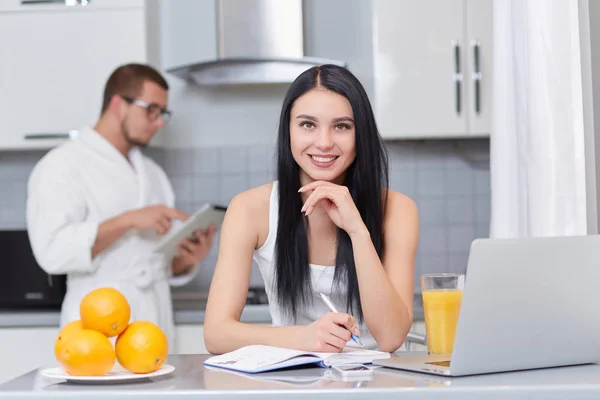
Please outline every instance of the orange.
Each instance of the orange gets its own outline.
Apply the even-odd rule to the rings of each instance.
[[[82,376],[101,376],[105,375],[113,368],[116,358],[114,349],[109,339],[101,333],[92,330],[82,329],[72,334],[64,343],[57,358],[62,367],[71,375]]]
[[[108,337],[117,336],[125,330],[129,322],[131,310],[127,299],[117,290],[113,288],[102,288],[91,291],[83,298],[80,304],[80,313],[82,324],[85,329],[92,329],[102,333]]]
[[[75,320],[65,325],[61,330],[55,341],[54,351],[56,357],[59,361],[59,357],[62,352],[62,348],[69,340],[72,335],[82,330],[83,328],[81,320]]]
[[[152,322],[146,321],[135,321],[129,325],[125,331],[117,338],[115,346],[116,356],[118,361],[124,368],[133,373],[142,374],[153,372],[159,369],[166,359],[168,354],[168,341],[166,336],[162,330]]]

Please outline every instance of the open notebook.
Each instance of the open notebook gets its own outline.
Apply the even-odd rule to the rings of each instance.
[[[367,350],[355,348],[346,348],[340,353],[309,352],[263,345],[250,345],[231,352],[209,358],[203,363],[206,365],[244,372],[255,373],[314,363],[323,367],[329,367],[333,365],[339,365],[356,363],[369,364],[376,359],[391,358],[389,353],[372,350]]]

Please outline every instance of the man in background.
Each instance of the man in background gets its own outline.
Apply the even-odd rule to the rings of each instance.
[[[79,318],[79,305],[82,298],[92,290],[101,287],[113,287],[125,295],[131,306],[131,320],[148,320],[160,325],[172,345],[174,338],[174,327],[170,285],[183,285],[192,279],[198,264],[210,251],[215,229],[196,233],[196,240],[185,239],[179,246],[179,255],[171,260],[152,252],[163,234],[168,232],[174,219],[184,220],[189,216],[174,207],[175,200],[172,187],[163,169],[139,150],[147,146],[158,130],[164,126],[171,114],[167,108],[168,84],[159,72],[147,65],[130,64],[118,67],[110,76],[105,87],[100,118],[94,127],[84,127],[75,139],[67,142],[48,152],[33,169],[28,182],[27,227],[34,254],[41,267],[49,274],[67,274],[67,292],[62,305],[61,326]]]

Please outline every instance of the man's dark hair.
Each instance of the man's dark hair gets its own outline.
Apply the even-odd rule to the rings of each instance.
[[[106,111],[111,99],[114,95],[122,95],[132,97],[137,97],[141,92],[144,81],[150,81],[167,90],[170,89],[166,81],[158,71],[149,65],[131,63],[125,65],[119,66],[109,77],[105,86],[101,111],[101,115]]]

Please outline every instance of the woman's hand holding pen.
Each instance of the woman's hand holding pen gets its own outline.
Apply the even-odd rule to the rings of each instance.
[[[310,351],[329,352],[341,352],[351,338],[351,332],[358,336],[360,332],[356,326],[355,320],[351,315],[344,313],[340,313],[328,312],[312,323],[305,326],[305,330],[303,333],[303,340],[305,343],[306,350]]]
[[[341,229],[343,229],[350,235],[366,230],[366,226],[357,208],[347,187],[324,181],[316,181],[300,188],[299,193],[310,193],[305,201],[302,210],[307,217],[311,214],[317,206],[322,206],[333,222]]]

